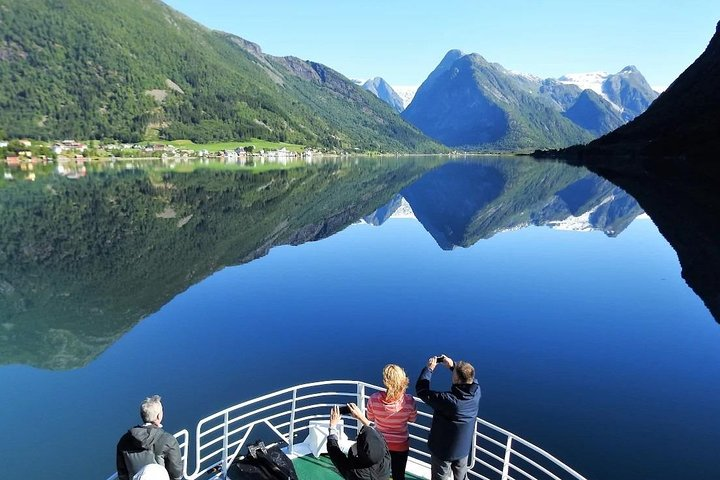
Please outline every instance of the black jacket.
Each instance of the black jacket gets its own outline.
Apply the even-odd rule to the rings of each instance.
[[[116,461],[119,480],[129,480],[145,465],[155,463],[165,466],[171,480],[180,480],[183,476],[183,466],[179,444],[174,436],[153,425],[135,426],[122,436],[117,445]]]
[[[373,428],[364,426],[358,435],[356,443],[351,448],[346,456],[340,449],[336,435],[328,436],[327,446],[328,452],[333,463],[345,480],[388,480],[390,476],[390,467],[391,463],[389,450],[383,437]]]
[[[481,394],[481,391],[476,379],[472,384],[453,384],[450,392],[441,392],[430,390],[430,381],[432,372],[425,366],[416,384],[416,393],[423,401],[433,408],[434,412],[431,428],[428,440],[428,447],[431,453],[442,460],[456,460],[469,455],[471,448],[474,443],[473,439]]]

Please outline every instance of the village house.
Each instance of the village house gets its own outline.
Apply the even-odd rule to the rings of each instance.
[[[82,152],[83,152],[87,149],[87,145],[81,143],[74,140],[65,140],[61,143],[65,150],[78,150]]]
[[[233,150],[224,150],[221,155],[227,162],[232,163],[236,163],[238,160],[238,154]]]
[[[51,146],[51,150],[57,155],[69,151],[78,151],[83,152],[87,149],[87,145],[73,140],[65,140],[59,143],[55,143]]]
[[[20,158],[17,156],[10,156],[6,157],[6,162],[7,166],[15,167],[20,166]]]

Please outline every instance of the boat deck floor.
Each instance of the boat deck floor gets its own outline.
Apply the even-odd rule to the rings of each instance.
[[[335,469],[329,457],[323,455],[317,458],[311,455],[307,455],[293,459],[293,463],[300,480],[338,480],[342,478]],[[411,474],[407,473],[406,480],[422,480],[422,477],[415,476]]]

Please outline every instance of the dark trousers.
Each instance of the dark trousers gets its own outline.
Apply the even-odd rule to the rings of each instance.
[[[409,450],[404,451],[390,451],[391,460],[391,464],[392,480],[405,480],[405,472],[408,458]]]
[[[451,477],[450,473],[452,472],[452,480],[467,480],[468,464],[468,456],[457,460],[447,461],[440,459],[434,455],[431,455],[431,480],[445,480]]]

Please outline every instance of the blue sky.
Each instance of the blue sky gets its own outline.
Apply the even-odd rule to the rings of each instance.
[[[221,0],[165,0],[168,4],[208,27],[233,33],[259,44],[266,53],[283,56],[291,55],[325,64],[351,78],[364,79],[380,75],[393,85],[419,85],[449,50],[457,47],[467,53],[475,52],[512,70],[548,78],[570,73],[597,71],[617,72],[627,65],[636,65],[652,86],[666,87],[705,50],[720,18],[720,1],[716,0],[498,0],[368,0],[361,2],[338,0],[275,0],[253,1]]]

